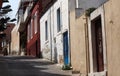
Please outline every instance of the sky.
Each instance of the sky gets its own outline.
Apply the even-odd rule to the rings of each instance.
[[[16,18],[15,14],[16,15],[19,3],[20,0],[9,0],[9,3],[4,3],[3,6],[8,4],[11,5],[11,9],[14,10],[9,13],[8,14],[9,17],[11,17],[11,19],[14,18]]]

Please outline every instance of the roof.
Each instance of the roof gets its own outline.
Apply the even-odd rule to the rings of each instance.
[[[20,0],[19,4],[19,8],[22,6],[20,5],[26,2],[32,2],[34,0]]]

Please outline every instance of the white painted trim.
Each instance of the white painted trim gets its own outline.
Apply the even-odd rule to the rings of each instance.
[[[106,72],[104,71],[102,72],[96,72],[88,74],[88,76],[106,76]]]
[[[93,62],[92,56],[93,58],[92,49],[92,44],[91,46],[92,42],[91,29],[91,21],[89,17],[88,19],[88,28],[89,40],[89,54],[90,58],[89,56],[90,60],[90,73],[93,73],[93,64],[92,66]]]

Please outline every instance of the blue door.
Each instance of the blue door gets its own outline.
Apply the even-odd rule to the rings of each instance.
[[[63,35],[63,46],[64,58],[64,63],[65,65],[69,64],[69,56],[68,52],[69,54],[68,49],[68,32],[65,32]]]

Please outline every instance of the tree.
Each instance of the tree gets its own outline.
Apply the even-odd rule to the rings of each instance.
[[[7,14],[12,11],[11,6],[12,5],[7,5],[3,7],[0,9],[0,32],[5,30],[7,28],[6,23],[8,22],[12,22],[16,20],[17,19],[11,19],[10,16],[9,18]],[[3,3],[8,2],[10,1],[7,0],[3,0]]]
[[[7,25],[5,25],[9,22],[12,22],[16,20],[17,19],[11,19],[7,14],[12,11],[11,6],[12,5],[7,5],[3,7],[0,9],[0,33],[1,36],[0,37],[2,37],[3,36],[2,34],[3,31],[7,28]],[[10,2],[7,0],[3,0],[3,3]]]

